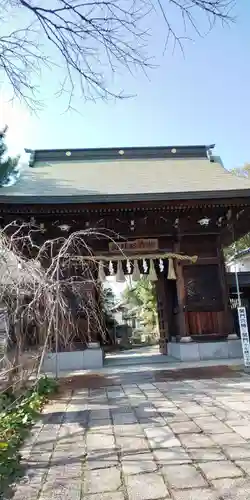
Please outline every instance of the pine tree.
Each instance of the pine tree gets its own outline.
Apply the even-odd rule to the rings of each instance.
[[[7,155],[7,148],[5,140],[7,129],[7,125],[0,133],[0,188],[10,184],[17,177],[18,171],[17,166],[19,161],[19,157],[14,157],[12,158]]]
[[[236,254],[241,251],[250,248],[250,232],[249,232],[228,247],[224,249],[224,251],[225,259],[228,260]],[[240,177],[244,177],[250,179],[250,163],[244,163],[243,167],[232,169],[231,172],[235,175],[236,175]]]

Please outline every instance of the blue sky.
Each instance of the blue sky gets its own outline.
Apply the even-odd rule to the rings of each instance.
[[[5,105],[0,113],[0,122],[8,120],[10,127],[10,147],[53,148],[172,145],[185,144],[205,144],[216,143],[216,151],[221,157],[227,169],[250,161],[250,94],[249,90],[250,74],[249,54],[250,50],[250,3],[243,0],[237,0],[234,13],[237,17],[235,24],[223,28],[218,24],[208,36],[201,38],[196,36],[194,42],[188,41],[184,43],[185,59],[177,49],[173,55],[170,47],[163,58],[161,54],[164,43],[163,23],[160,30],[154,26],[150,53],[156,55],[158,67],[148,72],[148,78],[142,72],[132,76],[123,71],[116,80],[117,90],[122,86],[129,93],[137,95],[133,98],[112,102],[85,102],[79,99],[75,104],[80,113],[72,112],[63,113],[66,105],[66,97],[59,100],[51,97],[47,102],[47,107],[37,116],[30,116],[25,108],[15,104],[14,109],[10,110],[10,105]],[[56,70],[47,74],[41,89],[41,97],[51,95],[49,91],[55,86]]]

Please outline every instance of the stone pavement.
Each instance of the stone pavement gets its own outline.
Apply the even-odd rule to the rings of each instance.
[[[36,425],[23,450],[23,456],[27,467],[25,476],[17,486],[13,500],[168,500],[247,500],[250,496],[250,378],[247,374],[238,377],[233,372],[229,378],[225,377],[145,382],[134,375],[134,382],[129,381],[115,386],[78,389],[63,395],[59,400],[47,406],[42,421]]]

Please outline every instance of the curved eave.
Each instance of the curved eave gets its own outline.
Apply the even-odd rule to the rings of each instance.
[[[187,201],[198,200],[225,200],[228,204],[233,203],[233,199],[240,199],[250,203],[250,189],[240,189],[236,190],[203,191],[185,192],[157,193],[122,194],[79,195],[61,196],[46,196],[18,195],[2,194],[0,189],[0,204],[30,204],[34,205],[63,204],[99,204],[116,203],[120,203],[163,201],[174,201],[183,200]]]

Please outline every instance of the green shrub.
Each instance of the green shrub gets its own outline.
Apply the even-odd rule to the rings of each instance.
[[[27,390],[23,395],[16,398],[11,393],[5,392],[0,397],[0,498],[3,494],[4,490],[9,482],[21,471],[20,466],[20,461],[21,457],[19,452],[20,448],[32,425],[38,417],[41,409],[43,405],[46,401],[49,395],[55,391],[57,387],[55,380],[45,377],[41,377],[33,387]]]

